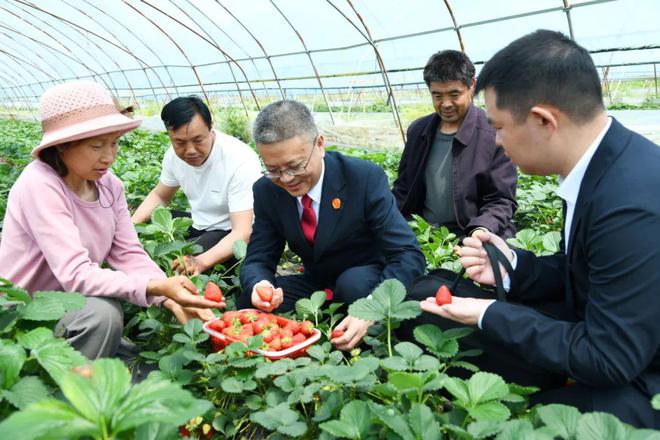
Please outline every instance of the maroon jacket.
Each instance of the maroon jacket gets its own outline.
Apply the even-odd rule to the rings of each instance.
[[[495,143],[495,130],[489,125],[484,111],[471,104],[460,127],[455,136],[452,149],[453,165],[453,174],[452,178],[454,207],[457,222],[464,234],[469,234],[475,227],[482,226],[502,237],[512,237],[515,233],[515,227],[511,220],[517,206],[515,195],[517,180],[516,168]],[[399,166],[398,177],[393,186],[393,191],[399,209],[407,218],[412,214],[422,215],[426,192],[424,173],[430,151],[441,118],[434,113],[412,122],[407,132],[407,140]]]

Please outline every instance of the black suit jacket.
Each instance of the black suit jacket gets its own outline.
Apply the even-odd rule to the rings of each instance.
[[[275,271],[286,242],[291,250],[302,259],[306,274],[323,283],[332,284],[341,273],[351,267],[377,263],[383,264],[381,280],[395,278],[407,285],[424,271],[425,262],[416,238],[397,208],[384,172],[379,166],[366,161],[341,155],[335,152],[325,152],[325,170],[315,243],[312,248],[303,237],[297,206],[297,200],[265,177],[257,181],[253,186],[255,219],[246,257],[241,268],[240,278],[244,291],[251,292],[254,284],[261,280],[268,280],[274,284]],[[332,202],[335,198],[341,200],[339,210],[333,207]]]
[[[481,226],[503,237],[515,236],[515,228],[512,222],[512,218],[517,206],[515,198],[517,179],[516,168],[495,142],[495,130],[488,124],[485,112],[472,104],[469,108],[454,138],[452,149],[452,184],[453,202],[457,223],[464,234],[468,234],[475,228]],[[400,161],[398,176],[393,185],[393,192],[400,210],[405,217],[415,214],[422,215],[426,196],[425,172],[430,152],[441,120],[436,112],[414,121],[407,130],[407,141]]]
[[[527,251],[517,251],[518,265],[512,277],[510,296],[515,301],[531,301],[564,300],[574,316],[565,321],[556,320],[523,306],[497,301],[488,308],[482,322],[484,334],[511,347],[535,365],[568,375],[585,384],[597,387],[611,387],[631,383],[650,396],[660,392],[660,147],[613,120],[612,124],[590,162],[582,181],[572,222],[568,252],[539,258]]]

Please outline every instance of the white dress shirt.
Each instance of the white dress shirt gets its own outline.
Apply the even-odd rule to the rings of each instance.
[[[576,204],[581,184],[589,164],[602,140],[609,129],[613,120],[609,116],[604,127],[565,178],[559,178],[560,184],[555,193],[566,202],[566,209],[564,225],[564,251],[567,252],[569,245],[571,227]],[[510,289],[510,279],[508,273],[503,280],[503,286],[507,293]],[[482,329],[482,320],[490,304],[482,310],[477,323],[479,329]],[[515,271],[517,264],[517,257],[514,251],[514,257],[512,262],[512,266]]]
[[[566,204],[566,208],[564,230],[564,243],[565,251],[567,251],[569,244],[571,227],[576,204],[581,184],[589,164],[598,147],[611,125],[612,119],[608,117],[605,126],[573,168],[565,178],[560,178],[560,184],[555,193],[564,200]]]
[[[316,221],[317,227],[319,220],[319,211],[322,194],[322,190],[324,175],[325,167],[324,160],[322,160],[322,170],[318,182],[309,190],[307,194],[312,200],[311,206],[315,213],[316,217]],[[302,200],[302,196],[297,196],[297,206],[300,220],[302,217],[303,209]]]

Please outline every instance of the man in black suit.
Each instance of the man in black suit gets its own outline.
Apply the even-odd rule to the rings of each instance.
[[[641,427],[660,428],[660,412],[654,411],[649,403],[654,394],[660,393],[660,201],[660,149],[650,141],[627,129],[604,112],[599,76],[588,52],[561,33],[540,30],[514,41],[486,63],[477,80],[476,91],[484,90],[487,114],[507,155],[525,172],[540,175],[559,174],[561,182],[557,191],[565,204],[562,252],[540,258],[527,251],[510,249],[503,240],[490,233],[478,233],[457,250],[470,278],[480,283],[494,284],[494,274],[481,243],[490,241],[510,259],[514,268],[508,280],[507,302],[484,299],[454,297],[453,303],[439,307],[429,300],[422,301],[422,309],[463,324],[476,325],[481,329],[474,339],[486,352],[479,361],[493,368],[507,380],[542,385],[542,392],[532,397],[534,403],[558,402],[575,406],[584,411],[606,411],[618,416],[622,421]],[[564,386],[566,376],[576,380],[575,386]]]
[[[385,279],[396,278],[406,285],[423,272],[425,263],[415,236],[398,210],[383,170],[375,164],[324,150],[324,138],[317,130],[311,112],[302,104],[288,99],[269,105],[260,112],[254,124],[254,139],[265,168],[264,175],[253,187],[255,219],[252,233],[240,275],[243,292],[238,302],[240,308],[253,306],[263,310],[292,311],[297,300],[319,290],[329,289],[334,300],[348,305],[360,298],[367,297],[376,286]],[[370,323],[348,315],[336,328],[344,330],[344,336],[332,341],[339,349],[351,349],[360,342]],[[304,274],[275,277],[275,271],[286,244],[303,262]],[[274,290],[273,300],[266,302],[261,300],[255,289],[260,286]]]

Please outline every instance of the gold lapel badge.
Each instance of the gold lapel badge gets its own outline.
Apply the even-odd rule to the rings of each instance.
[[[341,208],[341,200],[338,198],[334,198],[332,201],[332,205],[335,210],[337,210]]]

